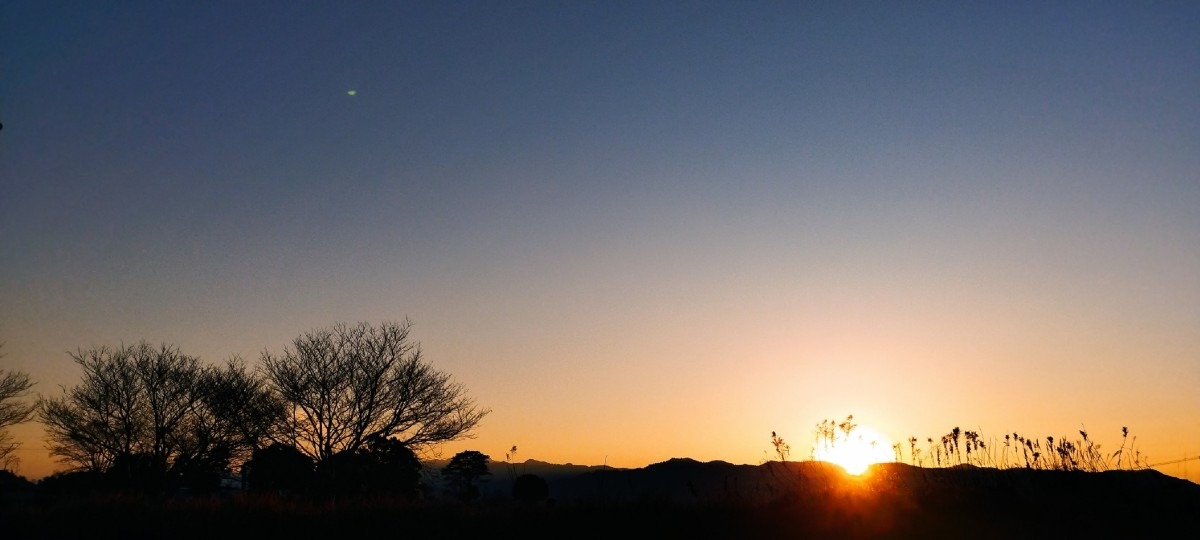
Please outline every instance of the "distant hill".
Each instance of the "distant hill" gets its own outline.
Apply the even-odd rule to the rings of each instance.
[[[480,491],[484,497],[501,498],[509,498],[515,478],[523,474],[533,474],[545,479],[551,487],[551,493],[554,493],[554,487],[565,484],[571,479],[590,472],[625,470],[601,465],[556,464],[532,459],[528,459],[523,462],[510,463],[493,461],[489,463],[490,476],[485,478],[481,483]],[[423,461],[426,481],[434,484],[434,488],[440,488],[439,471],[448,464],[449,458]]]
[[[551,483],[551,495],[564,500],[628,501],[633,500],[681,503],[726,501],[737,499],[749,501],[769,498],[801,485],[806,477],[821,479],[845,473],[833,466],[818,462],[767,463],[760,465],[737,465],[722,461],[701,462],[688,458],[673,458],[644,468],[597,470]]]
[[[894,463],[876,465],[860,476],[850,476],[837,466],[819,462],[770,462],[753,466],[678,458],[640,468],[620,469],[528,460],[520,464],[491,463],[492,477],[481,485],[481,499],[466,501],[436,493],[419,501],[340,498],[336,502],[247,494],[223,495],[215,499],[152,500],[117,497],[88,497],[40,500],[28,497],[30,483],[0,475],[0,488],[7,486],[8,496],[0,498],[0,522],[6,538],[52,538],[113,537],[181,539],[292,537],[394,536],[564,538],[855,538],[1084,539],[1193,537],[1200,528],[1200,485],[1151,470],[1099,472],[1057,471],[971,467],[923,468]],[[510,496],[512,479],[527,472],[548,480],[550,501],[516,502]],[[427,481],[437,483],[443,462],[426,462]]]
[[[983,538],[1110,537],[1143,538],[1160,537],[1178,529],[1200,531],[1200,485],[1152,470],[1095,472],[981,468],[977,467],[923,468],[898,463],[876,464],[861,476],[851,476],[839,467],[821,462],[770,462],[758,465],[738,465],[720,461],[701,462],[686,458],[676,458],[641,468],[623,469],[526,461],[523,470],[546,478],[559,519],[569,520],[570,509],[590,509],[586,515],[635,516],[644,511],[643,519],[684,520],[689,530],[736,536],[763,537],[794,533],[851,537],[960,537]],[[493,464],[494,477],[483,490],[485,497],[503,501],[512,485],[500,464]],[[704,520],[714,520],[710,531]],[[793,518],[804,523],[786,523]]]
[[[1146,500],[1167,499],[1200,502],[1200,485],[1152,470],[1098,472],[982,468],[966,465],[947,468],[926,468],[897,463],[876,464],[860,477],[851,476],[838,466],[818,461],[769,462],[758,465],[741,465],[720,461],[702,462],[688,458],[675,458],[641,468],[620,468],[550,463],[534,460],[514,464],[515,474],[535,474],[547,480],[552,498],[560,502],[583,501],[658,501],[674,503],[709,503],[735,500],[750,501],[767,500],[789,492],[820,492],[848,482],[867,486],[874,492],[902,492],[917,496],[961,495],[982,498],[1011,497],[1056,504],[1054,497],[1085,499],[1111,495],[1116,498]],[[484,496],[505,497],[509,493],[513,476],[504,462],[491,462],[492,475],[482,490]],[[428,468],[440,469],[444,462],[426,462]]]

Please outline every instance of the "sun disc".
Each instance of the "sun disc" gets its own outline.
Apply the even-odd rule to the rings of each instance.
[[[887,436],[867,426],[857,426],[848,435],[841,431],[836,432],[832,440],[818,441],[813,449],[814,460],[829,462],[840,466],[852,475],[861,475],[871,464],[893,461],[892,442]]]

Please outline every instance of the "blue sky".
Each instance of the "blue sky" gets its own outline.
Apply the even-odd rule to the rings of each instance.
[[[619,438],[673,423],[679,443],[624,444],[631,466],[687,452],[736,461],[753,460],[759,431],[803,432],[825,416],[853,413],[887,431],[942,429],[952,422],[1072,430],[1079,421],[1106,425],[1141,420],[1171,454],[1200,451],[1200,439],[1168,435],[1171,426],[1195,425],[1200,355],[1200,9],[1191,3],[561,2],[115,2],[7,3],[0,13],[0,340],[7,342],[0,367],[29,371],[47,393],[75,377],[66,349],[141,339],[172,342],[209,361],[277,349],[304,330],[343,321],[411,318],[432,362],[460,377],[493,412],[474,444],[505,449],[519,437],[558,461],[599,462],[595,437]],[[969,380],[1064,392],[1039,411],[996,405],[1000,390],[965,399],[960,417],[941,412],[928,395]],[[830,396],[812,383],[848,370],[869,380],[893,369],[913,390],[892,396],[920,404],[906,417],[870,400],[880,386]],[[711,402],[721,428],[678,417],[716,385]]]

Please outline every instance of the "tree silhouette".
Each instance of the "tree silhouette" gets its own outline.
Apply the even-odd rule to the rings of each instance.
[[[224,368],[207,368],[196,384],[203,406],[196,409],[193,426],[195,453],[193,460],[211,454],[226,453],[232,463],[240,464],[249,458],[253,451],[264,447],[272,441],[273,430],[277,427],[284,414],[284,404],[268,387],[264,379],[246,370],[245,363],[239,358],[235,357],[226,362]]]
[[[166,345],[157,349],[144,342],[137,345],[113,348],[102,347],[79,351],[71,356],[85,373],[79,386],[64,390],[64,396],[44,401],[39,412],[49,437],[51,453],[78,467],[106,472],[120,456],[148,455],[155,459],[161,458],[163,467],[176,442],[175,428],[181,425],[183,416],[200,398],[188,389],[199,376],[198,360]]]
[[[278,355],[263,353],[262,365],[271,387],[286,404],[288,413],[281,427],[280,439],[292,442],[300,450],[319,462],[342,452],[355,452],[374,437],[394,438],[415,452],[429,445],[465,437],[489,411],[477,407],[465,394],[465,390],[447,374],[436,370],[423,361],[419,346],[408,339],[411,322],[402,323],[386,322],[374,327],[364,322],[352,327],[339,323],[330,328],[310,331],[296,338],[291,346]]]
[[[7,470],[15,460],[14,454],[19,444],[13,441],[7,428],[30,420],[34,415],[37,404],[23,400],[32,386],[31,382],[27,374],[21,372],[0,370],[0,470]],[[5,356],[0,352],[0,357]]]
[[[253,449],[261,447],[267,435],[266,428],[280,416],[281,404],[235,360],[220,368],[202,366],[197,358],[184,354],[177,348],[165,344],[156,347],[142,341],[138,345],[81,349],[71,356],[84,371],[80,385],[64,389],[63,396],[42,401],[38,413],[47,430],[51,453],[76,468],[104,472],[121,462],[121,469],[113,473],[127,480],[136,474],[140,479],[128,485],[167,485],[160,482],[144,481],[150,470],[163,479],[197,481],[206,484],[229,467],[231,459],[244,459]]]
[[[442,470],[443,476],[457,487],[460,497],[467,501],[477,498],[479,494],[478,488],[475,483],[478,479],[491,474],[488,469],[488,464],[490,457],[480,452],[472,450],[468,450],[457,453]]]

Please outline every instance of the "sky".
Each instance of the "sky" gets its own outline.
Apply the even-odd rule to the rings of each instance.
[[[636,468],[675,457],[757,464],[768,458],[772,430],[792,444],[793,459],[807,456],[817,422],[848,416],[895,439],[939,437],[958,425],[993,441],[1007,433],[1074,438],[1081,428],[1112,452],[1125,425],[1151,464],[1200,455],[1200,34],[1200,6],[1194,2],[102,2],[16,1],[0,8],[0,369],[26,371],[41,395],[54,396],[80,379],[68,350],[141,341],[173,344],[209,363],[279,351],[302,332],[342,322],[410,320],[427,361],[462,383],[479,405],[492,409],[469,440],[446,444],[442,454],[477,449],[499,460],[515,444],[519,459]],[[20,473],[36,478],[62,468],[48,457],[39,424],[18,426]],[[1159,466],[1160,471],[1200,482],[1200,460]]]

